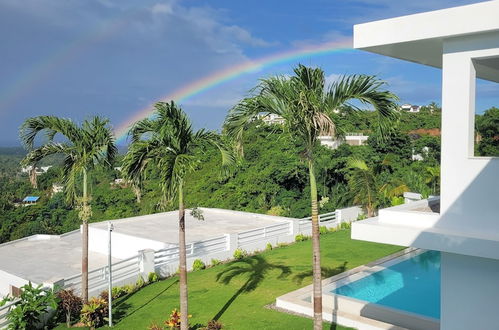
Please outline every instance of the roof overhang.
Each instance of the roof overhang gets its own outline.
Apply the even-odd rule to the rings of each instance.
[[[354,25],[354,48],[408,61],[422,64],[438,68],[442,68],[442,58],[444,46],[444,41],[453,38],[486,35],[499,35],[499,21],[497,17],[499,13],[499,1],[489,1],[475,4],[434,11]],[[495,59],[479,65],[477,69],[477,76],[490,80],[499,81],[499,75],[490,74],[490,69],[499,72],[499,60]]]

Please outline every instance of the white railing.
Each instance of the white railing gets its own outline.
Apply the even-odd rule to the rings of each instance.
[[[138,260],[138,256],[133,256],[133,257],[126,259],[120,261],[112,264],[113,278],[113,282],[119,282],[125,279],[132,278],[136,279],[140,273]],[[107,289],[109,274],[109,270],[108,265],[91,271],[88,274],[88,284],[89,290],[96,291]],[[81,292],[81,274],[78,274],[71,277],[64,279],[64,288],[72,289],[76,292]]]
[[[227,240],[226,236],[222,236],[214,238],[205,240],[186,244],[186,253],[187,257],[202,256],[224,251],[227,250]],[[173,247],[171,248],[163,249],[155,251],[154,256],[154,262],[156,267],[175,262],[179,259],[179,251],[178,247]]]
[[[319,215],[319,222],[326,221],[336,220],[337,215],[335,211]],[[302,223],[306,223],[311,221],[311,217],[306,217],[301,219],[300,220],[300,224]]]
[[[288,222],[285,223],[281,223],[260,228],[239,233],[238,233],[237,237],[238,245],[242,245],[246,243],[250,243],[264,239],[270,238],[283,235],[290,235],[292,232],[292,223]]]
[[[0,307],[0,329],[6,328],[8,326],[9,322],[7,318],[7,316],[10,310],[17,301],[18,300],[14,300],[5,304],[5,305]]]
[[[233,233],[201,241],[186,244],[186,250],[189,268],[191,267],[194,257],[209,262],[211,257],[222,260],[232,258],[235,249],[242,248],[249,252],[253,252],[265,248],[267,244],[278,244],[282,242],[293,242],[297,233],[309,235],[311,231],[311,217],[286,221],[255,229],[237,233]],[[164,276],[170,275],[178,269],[179,251],[177,246],[155,251],[149,250],[140,251],[138,255],[120,261],[113,264],[113,285],[121,285],[135,282],[139,275],[146,276],[151,271],[155,271]],[[353,207],[319,215],[320,225],[330,228],[339,226],[341,222],[349,222],[356,219],[360,209]],[[98,294],[107,288],[109,269],[105,266],[89,272],[89,295]],[[78,294],[81,290],[81,273],[63,280],[63,288],[73,289]],[[0,308],[0,321],[2,321],[2,312],[6,313],[4,308]]]

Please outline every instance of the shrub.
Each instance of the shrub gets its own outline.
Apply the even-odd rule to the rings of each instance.
[[[270,242],[266,244],[266,246],[265,250],[268,251],[272,250],[273,248],[272,244]]]
[[[367,215],[363,213],[361,214],[359,214],[357,218],[357,220],[362,220],[367,219]]]
[[[81,311],[81,316],[80,321],[84,326],[93,327],[93,328],[102,326],[105,324],[105,320],[108,316],[108,305],[107,301],[101,298],[94,298],[89,299],[88,303],[84,304]]]
[[[207,330],[219,330],[223,328],[223,327],[222,323],[221,323],[216,320],[210,320],[207,325],[204,329]]]
[[[340,228],[343,229],[349,229],[351,228],[351,224],[348,222],[343,222],[340,224]]]
[[[141,288],[145,286],[146,284],[146,283],[142,277],[143,276],[139,275],[137,280],[135,284],[135,291],[136,291]]]
[[[268,215],[279,216],[286,216],[288,213],[288,211],[281,206],[279,205],[278,205],[270,208],[267,212]]]
[[[321,235],[329,233],[329,231],[327,227],[325,226],[320,226],[319,229],[319,231]]]
[[[113,287],[112,290],[112,298],[115,299],[116,299],[123,296],[127,293],[124,287]]]
[[[176,309],[174,309],[171,313],[169,317],[165,322],[165,325],[171,329],[176,329],[174,330],[180,329],[181,323],[181,313]]]
[[[149,283],[153,283],[159,281],[159,278],[156,272],[150,272],[148,275],[148,281]]]
[[[309,238],[309,237],[303,234],[299,234],[295,236],[295,242],[299,242],[308,240]]]
[[[14,300],[13,299],[13,298],[8,295],[6,296],[1,299],[0,300],[0,307],[1,307]]]
[[[221,260],[217,259],[211,259],[211,266],[216,266],[222,263]]]
[[[79,296],[75,295],[73,289],[67,290],[61,290],[56,294],[59,299],[58,306],[58,313],[60,316],[64,316],[66,324],[68,328],[71,326],[71,320],[74,320],[78,319],[83,305],[83,301]]]
[[[150,324],[147,329],[150,330],[163,330],[164,328],[156,323],[154,322]]]
[[[123,286],[123,290],[128,294],[134,293],[137,289],[135,285],[133,284],[130,284]]]
[[[233,256],[235,260],[239,260],[247,256],[247,252],[244,250],[239,248],[235,250]]]
[[[36,287],[33,287],[30,281],[30,283],[21,287],[20,301],[16,302],[13,309],[12,308],[6,318],[10,321],[9,328],[14,329],[36,329],[44,326],[43,317],[52,309],[57,309],[56,297],[53,290],[43,289],[41,284]]]
[[[206,268],[206,266],[204,262],[200,259],[195,259],[192,266],[194,271],[202,270]]]
[[[289,245],[288,243],[280,242],[282,243],[278,243],[277,246],[279,248],[285,247]]]

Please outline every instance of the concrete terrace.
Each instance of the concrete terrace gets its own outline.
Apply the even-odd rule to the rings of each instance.
[[[11,242],[0,244],[0,297],[7,294],[11,291],[11,286],[20,287],[30,281],[36,284],[53,283],[69,278],[81,272],[81,239],[80,230],[60,235],[35,235]],[[163,213],[113,220],[113,263],[125,259],[135,256],[142,250],[147,249],[157,250],[178,246],[178,211]],[[234,234],[282,223],[289,223],[294,219],[243,212],[202,208],[204,220],[197,220],[190,215],[190,210],[186,210],[186,237],[187,243],[192,243],[222,237],[227,234]],[[107,265],[108,241],[108,221],[89,224],[89,272]]]
[[[186,210],[186,242],[189,243],[199,241],[232,233],[237,233],[292,220],[291,218],[278,217],[246,212],[232,211],[220,209],[202,208],[204,220],[198,220],[190,215],[190,210]],[[178,211],[168,212],[122,219],[112,221],[115,233],[139,237],[160,242],[174,244],[178,244]],[[108,222],[102,222],[89,225],[95,229],[107,230]]]
[[[50,235],[36,235],[25,238],[0,245],[0,277],[8,276],[8,274],[30,281],[37,284],[56,281],[62,278],[71,276],[81,272],[81,236],[79,231],[74,231],[60,236]],[[102,254],[89,251],[89,269],[91,270],[107,265],[107,256]],[[0,294],[3,292],[0,286]],[[114,259],[115,262],[120,259]]]

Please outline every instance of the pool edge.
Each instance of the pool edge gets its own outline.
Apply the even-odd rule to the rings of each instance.
[[[378,305],[348,297],[336,295],[337,294],[323,294],[323,319],[330,322],[334,322],[341,325],[364,330],[383,329],[412,329],[437,330],[440,326],[440,322],[435,319]],[[311,295],[312,289],[312,284],[281,296],[276,299],[276,306],[282,309],[309,316],[313,316],[313,308],[311,303],[304,300]],[[322,287],[324,288],[353,275],[363,272],[368,272],[380,267],[380,265],[403,258],[405,259],[409,254],[419,253],[420,249],[412,248],[407,248],[390,255],[389,255],[367,264],[359,266],[342,273],[323,280]]]

